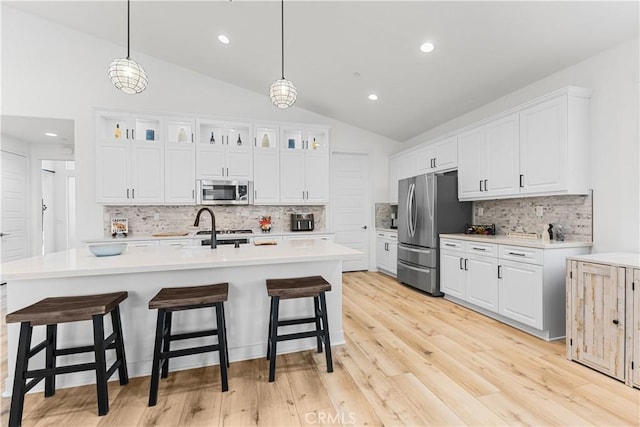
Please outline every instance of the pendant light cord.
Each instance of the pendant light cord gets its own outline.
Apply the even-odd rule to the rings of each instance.
[[[284,74],[284,0],[281,0],[281,37],[282,57],[282,80],[284,80],[285,79]]]
[[[130,59],[130,0],[127,0],[127,59]]]

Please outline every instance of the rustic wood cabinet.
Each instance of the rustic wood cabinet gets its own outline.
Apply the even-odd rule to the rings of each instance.
[[[631,386],[640,387],[640,290],[636,289],[640,282],[640,254],[599,254],[569,258],[567,262],[566,290],[567,294],[567,338],[566,342],[567,358],[585,365],[626,383]]]

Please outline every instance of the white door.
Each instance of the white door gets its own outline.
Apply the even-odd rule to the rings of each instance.
[[[2,183],[1,206],[2,223],[0,232],[1,262],[12,261],[26,257],[28,253],[27,224],[27,187],[26,183],[27,169],[27,161],[26,157],[2,151],[1,156],[2,169],[1,174]]]
[[[343,262],[343,271],[369,270],[369,240],[371,235],[368,230],[370,219],[368,161],[368,154],[350,153],[332,153],[331,208],[332,227],[335,233],[335,242],[362,252],[361,254]],[[396,259],[389,259],[387,263],[396,264]]]
[[[43,169],[41,173],[42,188],[41,203],[41,207],[40,211],[41,217],[39,233],[42,235],[42,254],[45,255],[56,251],[56,234],[55,211],[57,207],[54,195],[54,191],[55,170]]]

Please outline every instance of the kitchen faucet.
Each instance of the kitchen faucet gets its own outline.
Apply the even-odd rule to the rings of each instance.
[[[216,230],[215,216],[212,210],[206,207],[202,207],[197,213],[196,218],[194,224],[195,227],[199,226],[199,223],[200,217],[203,211],[207,211],[211,216],[212,220],[212,228],[211,245],[211,249],[217,249]]]

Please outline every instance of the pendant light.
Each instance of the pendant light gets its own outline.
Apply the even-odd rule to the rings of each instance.
[[[130,58],[130,1],[127,0],[127,57],[123,59],[115,59],[111,64],[109,68],[109,78],[115,87],[128,94],[136,94],[145,90],[148,82],[147,76],[142,66]]]
[[[270,99],[275,106],[282,109],[290,107],[295,103],[297,95],[297,90],[293,83],[285,78],[284,73],[284,0],[281,0],[281,37],[282,59],[282,78],[273,82],[270,87]]]

